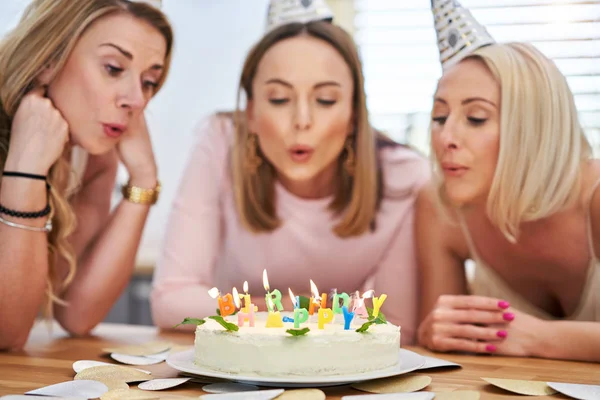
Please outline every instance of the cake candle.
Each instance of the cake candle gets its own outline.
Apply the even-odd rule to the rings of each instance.
[[[376,317],[379,315],[380,308],[386,299],[387,295],[382,293],[380,297],[373,297],[373,316]]]
[[[343,292],[344,293],[338,294],[336,292],[333,297],[333,306],[332,304],[334,314],[342,314],[342,307],[346,307],[348,308],[350,304],[350,297],[347,293]],[[342,306],[340,306],[340,299],[344,300]]]
[[[267,292],[265,298],[267,306],[268,311],[272,311],[275,306],[279,312],[284,309],[281,303],[281,292],[275,288],[272,292],[268,291],[270,290],[268,278],[266,268],[263,272],[263,283],[264,287]]]
[[[334,314],[331,309],[327,308],[320,308],[318,312],[318,329],[325,329],[324,325],[327,323],[328,324],[332,322],[334,315]]]
[[[276,328],[283,327],[283,321],[282,319],[279,311],[272,311],[273,309],[273,304],[270,304],[271,300],[272,301],[270,297],[267,297],[267,307],[270,311],[268,312],[267,319],[265,327],[270,328]]]
[[[301,323],[307,322],[309,314],[307,310],[303,308],[300,308],[300,303],[299,296],[294,296],[294,295],[290,288],[288,288],[289,293],[294,309],[294,328],[297,329],[299,328]]]
[[[373,294],[373,290],[368,290],[360,297],[358,290],[356,293],[356,297],[354,300],[353,308],[352,312],[354,312],[356,316],[359,316],[364,318],[368,318],[368,313],[365,304],[365,298],[370,298]]]
[[[355,313],[354,312],[350,312],[346,306],[343,306],[342,309],[343,314],[344,318],[344,330],[349,330],[351,322],[355,315]]]
[[[220,315],[223,317],[233,314],[235,311],[235,306],[233,296],[229,293],[224,296],[223,297],[217,287],[212,287],[208,292],[213,299],[217,298]]]
[[[291,302],[292,300],[293,309],[295,309],[299,308],[300,302],[300,297],[298,296],[294,296],[294,295],[290,288],[288,288],[288,291],[290,296]]]
[[[238,327],[243,327],[245,321],[248,321],[250,327],[254,327],[255,323],[254,314],[254,305],[247,303],[245,307],[237,314],[238,318]],[[236,308],[240,308],[241,304],[240,300],[240,296],[237,290],[234,286],[233,290],[232,290]]]
[[[309,315],[313,315],[316,307],[322,308],[326,308],[327,295],[324,293],[320,297],[318,289],[312,280],[310,280],[310,283],[312,296],[309,303]]]
[[[244,307],[242,310],[247,313],[248,311],[249,304],[251,304],[251,297],[248,293],[248,282],[246,281],[244,281],[243,288],[245,294],[243,295],[244,301]]]

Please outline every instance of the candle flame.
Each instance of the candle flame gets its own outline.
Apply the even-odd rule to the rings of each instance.
[[[268,292],[270,288],[266,269],[264,269],[263,272],[263,285],[266,291]]]
[[[374,290],[370,289],[372,290],[369,290],[364,293],[363,293],[362,297],[363,299],[368,298],[369,298],[373,297],[374,293]]]
[[[296,300],[296,298],[293,293],[291,289],[292,288],[288,288],[289,294],[290,297],[294,308],[298,307]]]
[[[248,291],[248,282],[246,281],[244,281],[243,288],[244,291],[247,295]]]
[[[314,303],[318,303],[321,301],[321,297],[319,294],[318,288],[312,280],[310,280],[311,292],[313,296],[313,301]]]
[[[233,287],[232,292],[232,293],[236,308],[240,308],[241,304],[240,301],[240,297],[236,287]]]
[[[213,299],[217,298],[220,294],[220,291],[215,286],[208,291],[208,293]]]

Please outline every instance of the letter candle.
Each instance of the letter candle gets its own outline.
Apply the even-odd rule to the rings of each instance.
[[[233,314],[235,311],[235,306],[234,301],[232,295],[228,293],[223,297],[217,287],[213,287],[207,292],[213,299],[217,298],[220,315],[223,317]]]
[[[268,291],[270,290],[268,278],[266,268],[263,272],[263,283],[264,287],[267,292],[265,298],[268,310],[269,311],[273,311],[274,305],[278,311],[282,311],[283,307],[281,303],[281,292],[275,288],[272,292]]]

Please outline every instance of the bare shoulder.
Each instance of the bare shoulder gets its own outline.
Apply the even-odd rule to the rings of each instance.
[[[417,230],[418,240],[424,244],[428,243],[435,244],[439,248],[443,249],[454,257],[463,261],[469,258],[469,249],[467,241],[459,222],[458,215],[455,209],[442,203],[439,199],[438,188],[435,182],[431,180],[421,188],[418,194],[416,203],[417,215]]]

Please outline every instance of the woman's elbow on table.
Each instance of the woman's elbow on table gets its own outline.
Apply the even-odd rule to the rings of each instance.
[[[29,331],[23,332],[15,332],[17,331],[9,332],[4,332],[0,331],[0,352],[5,352],[18,351],[22,350],[26,343],[29,335]]]

